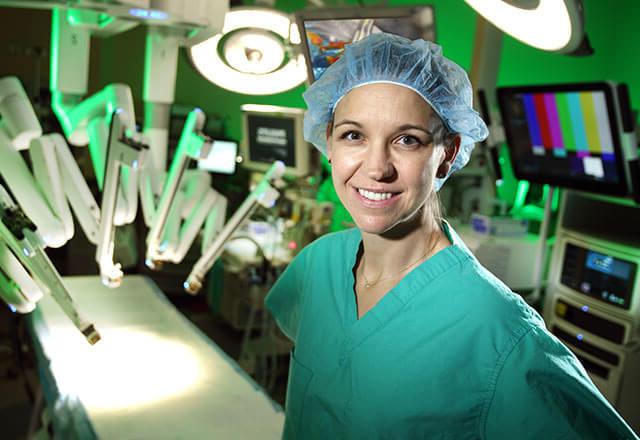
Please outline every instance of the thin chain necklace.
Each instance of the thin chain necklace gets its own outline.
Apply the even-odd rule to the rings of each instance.
[[[381,277],[381,273],[376,280],[372,281],[368,280],[365,274],[365,257],[363,253],[362,269],[362,272],[361,272],[365,282],[365,288],[370,288],[374,286],[380,282],[386,280],[391,279],[397,276],[416,265],[430,253],[433,251],[439,240],[436,238],[432,246],[423,254],[416,260],[403,267],[399,271],[394,274],[383,277]]]

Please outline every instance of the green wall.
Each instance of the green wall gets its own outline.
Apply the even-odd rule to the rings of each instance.
[[[591,57],[572,57],[543,52],[526,46],[508,36],[504,37],[502,56],[499,72],[499,85],[506,85],[603,80],[604,79],[628,82],[632,93],[632,103],[640,107],[640,80],[637,75],[640,65],[636,52],[640,38],[635,30],[640,14],[632,0],[603,1],[599,0],[584,0],[586,29],[596,53]],[[191,65],[186,55],[186,51],[182,50],[179,59],[175,103],[197,106],[212,115],[217,115],[225,120],[227,137],[240,139],[241,134],[239,110],[241,104],[250,103],[305,107],[301,96],[305,85],[288,92],[269,96],[248,96],[227,91],[212,84],[199,75]],[[92,84],[98,87],[111,82],[121,81],[130,85],[137,100],[141,101],[144,45],[144,28],[139,28],[120,35],[96,42],[100,55],[100,79]],[[389,5],[405,5],[429,3],[435,6],[437,38],[446,55],[468,70],[471,64],[476,15],[462,0],[434,0],[430,2],[405,0],[389,0]],[[304,0],[280,0],[275,3],[279,9],[292,12],[304,6]],[[377,1],[365,1],[365,3],[375,5]],[[138,101],[138,112],[142,109]]]

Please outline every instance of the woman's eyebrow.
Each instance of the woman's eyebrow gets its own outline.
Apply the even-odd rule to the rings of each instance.
[[[398,131],[400,131],[414,129],[422,131],[428,135],[432,137],[433,133],[424,127],[419,125],[409,124],[405,124],[398,127]]]
[[[362,124],[359,123],[359,122],[352,120],[344,119],[335,124],[334,123],[334,128],[336,128],[342,125],[354,125],[360,128],[362,128]]]

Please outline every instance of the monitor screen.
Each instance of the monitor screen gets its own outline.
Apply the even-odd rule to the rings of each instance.
[[[293,177],[306,176],[310,170],[310,145],[302,138],[304,109],[262,105],[247,104],[242,106],[243,134],[241,149],[244,167],[256,171],[265,171],[277,160],[282,161],[286,166],[285,175]]]
[[[271,163],[276,160],[281,160],[287,167],[294,167],[296,162],[295,139],[295,120],[290,117],[256,114],[249,114],[247,117],[247,125],[249,148],[249,155],[252,161]]]
[[[600,83],[498,88],[498,99],[507,141],[514,171],[517,178],[539,183],[544,183],[587,191],[616,195],[627,195],[629,191],[627,184],[621,144],[621,135],[617,124],[612,85]]]
[[[576,291],[604,302],[628,310],[631,306],[632,295],[637,269],[636,263],[568,243],[566,245],[561,277],[561,283]]]
[[[206,158],[198,160],[198,168],[208,171],[225,174],[234,174],[236,170],[237,157],[238,151],[238,145],[236,141],[222,140],[214,140],[212,147]]]
[[[304,30],[302,39],[309,73],[309,81],[313,82],[319,78],[329,66],[339,59],[343,52],[346,45],[374,33],[384,32],[397,34],[412,39],[422,38],[426,40],[435,41],[435,33],[433,9],[431,6],[418,6],[414,7],[384,8],[369,7],[308,10],[297,14],[299,29]]]

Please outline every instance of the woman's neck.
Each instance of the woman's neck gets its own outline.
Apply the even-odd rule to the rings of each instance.
[[[424,260],[450,244],[435,220],[431,219],[426,221],[421,221],[414,225],[408,225],[402,231],[396,230],[381,235],[362,232],[363,251],[364,255],[362,268],[368,276],[387,276],[398,272],[409,265],[420,260]]]

